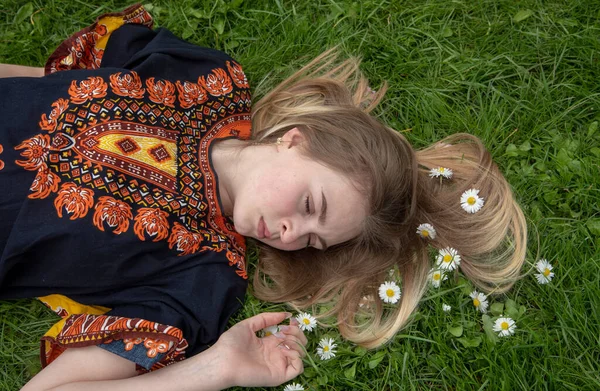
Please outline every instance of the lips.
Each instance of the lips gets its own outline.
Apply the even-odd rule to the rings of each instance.
[[[266,223],[265,223],[263,218],[261,217],[258,224],[257,233],[258,239],[269,238],[271,237],[271,234],[268,229]]]

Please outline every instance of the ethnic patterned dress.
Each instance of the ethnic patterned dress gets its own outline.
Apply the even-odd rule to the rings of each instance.
[[[141,6],[133,6],[121,13],[103,15],[93,25],[75,34],[61,45],[47,61],[45,78],[0,78],[0,119],[0,299],[37,297],[63,318],[41,340],[42,365],[47,365],[67,348],[96,345],[135,362],[139,371],[156,369],[197,353],[216,341],[231,315],[240,308],[247,285],[244,239],[235,231],[232,221],[221,213],[217,179],[209,155],[216,141],[232,138],[246,139],[250,136],[250,90],[241,66],[226,54],[184,42],[165,29],[151,30],[152,18]]]

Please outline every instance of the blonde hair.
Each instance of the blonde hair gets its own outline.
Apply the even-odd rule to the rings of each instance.
[[[428,273],[431,267],[428,246],[440,249],[449,246],[455,248],[462,257],[461,270],[482,290],[500,293],[508,290],[517,278],[525,257],[526,225],[522,212],[512,195],[511,189],[479,139],[469,134],[456,134],[417,152],[401,134],[383,125],[369,114],[385,94],[386,86],[373,92],[359,69],[359,60],[354,57],[337,63],[338,52],[334,48],[324,53],[280,84],[255,105],[252,121],[254,142],[263,143],[273,142],[291,128],[297,127],[306,138],[303,153],[351,179],[367,199],[368,213],[358,237],[323,251],[310,248],[292,252],[281,251],[259,243],[259,258],[253,282],[255,296],[271,302],[287,302],[298,310],[320,303],[334,304],[321,317],[335,315],[340,332],[346,338],[366,348],[376,347],[392,338],[406,323],[426,290]],[[373,300],[371,306],[358,306],[364,296],[378,298],[377,290],[391,268],[397,268],[402,280],[402,299],[393,310],[384,309],[380,300]],[[461,193],[475,187],[485,199],[485,206],[477,213],[467,214],[459,204]],[[429,169],[440,166],[452,169],[455,174],[450,181],[429,178]],[[422,239],[415,232],[420,223],[431,223],[438,233],[435,240]]]

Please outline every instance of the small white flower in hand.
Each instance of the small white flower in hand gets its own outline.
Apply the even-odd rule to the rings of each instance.
[[[274,326],[270,326],[263,329],[262,332],[263,337],[267,337],[273,335],[279,331],[279,327],[276,325]]]

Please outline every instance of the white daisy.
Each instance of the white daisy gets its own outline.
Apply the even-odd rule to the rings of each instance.
[[[305,390],[303,386],[301,384],[295,383],[291,383],[285,386],[283,391],[303,391]]]
[[[316,326],[316,318],[314,317],[310,314],[306,312],[301,312],[296,316],[296,320],[297,320],[299,324],[299,328],[303,331],[312,331]]]
[[[482,293],[475,290],[475,291],[471,292],[470,296],[473,300],[473,304],[480,312],[484,313],[486,312],[488,307],[488,303],[486,295]]]
[[[438,167],[430,170],[429,176],[433,178],[442,177],[448,179],[452,178],[453,174],[453,173],[452,169],[443,167]]]
[[[484,203],[484,199],[478,196],[480,190],[474,189],[469,189],[462,194],[460,200],[461,206],[466,212],[471,213],[475,213],[479,211],[483,207]]]
[[[444,303],[443,305],[442,303],[442,310],[445,312],[449,312],[451,310],[451,306]]]
[[[434,228],[431,224],[427,223],[423,223],[418,226],[416,232],[423,238],[428,238],[432,239],[432,240],[436,238],[436,232]]]
[[[516,327],[517,327],[514,320],[510,318],[506,317],[501,317],[496,320],[492,330],[499,333],[499,337],[503,337],[508,336],[514,334]]]
[[[444,270],[450,271],[456,269],[459,264],[460,264],[461,258],[457,251],[454,248],[448,247],[439,251],[437,258],[437,263],[436,261],[437,266]]]
[[[263,329],[262,332],[263,337],[267,337],[279,332],[279,328],[276,324],[275,326],[270,326]]]
[[[386,281],[380,285],[379,290],[379,295],[382,300],[386,303],[390,303],[395,304],[401,298],[401,293],[400,289],[396,283],[392,281]]]
[[[327,360],[335,356],[335,347],[337,346],[332,338],[324,338],[319,341],[319,346],[317,349],[317,354],[320,356],[321,360]]]
[[[553,269],[552,265],[545,259],[540,259],[536,264],[536,269],[541,273],[535,275],[536,278],[539,284],[546,284],[550,282],[554,276],[554,273],[550,271]]]
[[[429,280],[432,286],[436,288],[440,287],[442,281],[444,281],[448,278],[443,270],[435,268],[433,268],[429,273]]]

